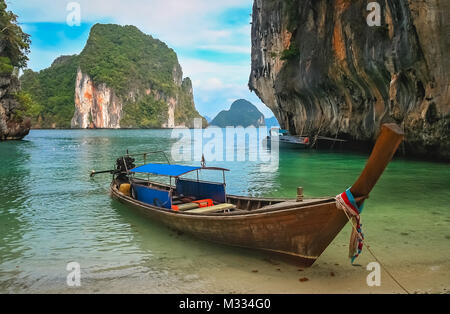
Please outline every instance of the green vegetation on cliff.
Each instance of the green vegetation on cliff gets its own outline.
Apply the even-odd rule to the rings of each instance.
[[[137,28],[133,26],[126,26],[97,24],[92,27],[88,41],[80,55],[74,56],[64,56],[57,59],[51,67],[37,73],[27,69],[21,78],[23,89],[31,95],[33,101],[40,105],[41,111],[37,110],[30,112],[35,126],[65,128],[70,127],[75,108],[74,104],[76,77],[78,68],[90,77],[96,85],[103,84],[112,89],[123,105],[123,117],[121,121],[121,127],[128,128],[157,128],[167,121],[167,100],[171,98],[176,99],[178,103],[175,112],[176,123],[182,123],[193,117],[201,117],[195,109],[191,93],[192,86],[189,79],[185,79],[182,84],[182,71],[176,53],[163,42],[143,33]],[[136,97],[129,97],[131,91]]]
[[[12,12],[7,10],[7,6],[4,0],[0,0],[0,68],[4,74],[3,70],[8,70],[10,75],[14,66],[20,68],[26,67],[28,59],[27,54],[29,53],[30,45],[30,36],[23,32],[17,21],[17,16]]]
[[[146,96],[139,100],[139,101],[127,104],[124,108],[124,117],[121,122],[121,126],[125,128],[132,128],[138,126],[141,128],[160,128],[167,120],[167,105],[161,101],[156,99],[151,96]]]
[[[32,106],[29,95],[24,94],[20,90],[20,84],[18,78],[19,69],[26,66],[28,59],[27,55],[30,47],[30,36],[22,31],[17,20],[17,16],[12,12],[7,10],[7,6],[5,0],[0,0],[0,80],[1,84],[0,89],[0,140],[16,139],[20,139],[27,135],[30,129],[28,119],[25,119],[27,109]]]
[[[192,83],[190,78],[185,78],[182,83],[181,89],[183,89],[179,95],[178,101],[180,105],[176,107],[175,112],[175,124],[180,125],[185,123],[187,127],[195,127],[192,123],[194,118],[202,118],[202,123],[205,128],[208,123],[203,117],[201,117],[195,108],[194,104]]]
[[[146,87],[150,86],[167,94],[171,94],[174,88],[173,73],[174,69],[179,67],[176,53],[164,43],[142,32],[134,26],[126,26],[97,24],[92,29],[85,48],[80,55],[80,68],[91,77],[94,82],[106,83],[110,87],[114,89],[119,96],[124,95],[130,87]]]
[[[14,67],[11,62],[11,60],[7,57],[0,57],[0,76],[9,75],[11,75],[14,69]]]
[[[22,89],[31,95],[32,100],[36,103],[35,109],[28,112],[28,116],[32,119],[32,124],[44,128],[50,128],[54,127],[61,128],[70,128],[70,122],[73,116],[75,107],[74,106],[75,84],[79,57],[75,56],[65,56],[57,59],[50,68],[43,70],[38,73],[26,69],[21,77]]]

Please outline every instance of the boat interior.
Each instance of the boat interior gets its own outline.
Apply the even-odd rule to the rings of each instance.
[[[303,189],[297,193],[297,199],[279,198],[258,198],[230,195],[226,193],[226,186],[225,173],[229,171],[228,169],[213,167],[206,167],[203,160],[201,167],[157,163],[149,164],[145,163],[145,155],[143,165],[138,167],[134,165],[135,159],[128,155],[117,160],[117,168],[119,172],[114,175],[114,184],[117,191],[123,195],[129,197],[147,205],[179,213],[200,214],[222,214],[245,213],[256,211],[270,211],[309,205],[325,201],[330,199],[303,199]],[[223,173],[223,182],[213,182],[201,180],[199,174],[202,170],[210,170]],[[160,183],[159,180],[150,180],[151,176],[164,177],[170,180],[169,184]],[[188,178],[186,174],[196,174],[196,179]]]
[[[146,204],[171,211],[193,214],[217,214],[246,213],[256,211],[270,211],[298,207],[329,201],[329,198],[294,199],[284,198],[260,198],[231,195],[225,193],[226,183],[220,183],[178,178],[175,179],[175,184],[166,184],[148,180],[120,176],[115,179],[115,184],[118,191],[126,196],[130,197]]]

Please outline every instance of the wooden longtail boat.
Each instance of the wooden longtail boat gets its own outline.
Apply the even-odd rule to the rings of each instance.
[[[173,229],[190,234],[202,239],[228,245],[257,249],[292,257],[300,265],[306,267],[311,266],[319,257],[349,220],[343,210],[337,207],[335,198],[307,199],[289,199],[255,198],[221,194],[225,192],[224,185],[180,178],[185,172],[198,171],[199,168],[184,168],[180,166],[164,165],[160,167],[154,164],[124,171],[116,170],[110,188],[112,197],[144,214],[153,220],[161,222]],[[362,204],[373,188],[395,153],[404,136],[400,128],[395,124],[384,124],[381,132],[366,166],[359,178],[350,190],[358,204]],[[133,174],[138,172],[166,175],[176,179],[175,185],[136,179]],[[199,208],[188,197],[197,193],[196,199],[213,199],[214,206]],[[175,203],[190,209],[184,211],[176,208]],[[226,169],[212,168],[200,168],[203,169],[226,171]],[[122,191],[128,186],[130,190]]]

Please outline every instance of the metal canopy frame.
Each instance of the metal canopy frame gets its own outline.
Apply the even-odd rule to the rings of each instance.
[[[229,169],[217,167],[206,167],[204,166],[200,167],[192,167],[193,169],[180,174],[176,176],[171,175],[167,175],[159,173],[143,172],[133,172],[133,170],[139,167],[133,169],[126,169],[128,174],[131,174],[133,178],[136,173],[145,174],[149,175],[147,180],[150,184],[150,175],[162,176],[169,177],[170,194],[172,199],[173,188],[172,183],[172,178],[175,178],[175,180],[185,175],[193,172],[197,172],[197,182],[202,182],[199,178],[199,171],[204,170],[218,171],[222,171],[223,177],[223,184],[226,188],[226,177],[225,172],[231,171]],[[146,166],[146,160],[148,155],[155,154],[163,154],[168,164],[162,164],[160,165],[177,166],[184,166],[182,165],[172,165],[167,155],[164,151],[155,151],[143,153],[129,154],[127,149],[127,154],[122,158],[129,157],[143,156],[144,161],[144,165],[140,167]],[[156,162],[152,165],[158,165]],[[184,167],[190,167],[189,165]],[[125,159],[124,162],[126,167]]]

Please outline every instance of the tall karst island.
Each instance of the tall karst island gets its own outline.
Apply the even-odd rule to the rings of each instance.
[[[92,27],[88,41],[83,51],[78,55],[58,57],[49,68],[37,73],[27,69],[22,76],[21,81],[23,90],[30,94],[36,109],[31,115],[33,126],[39,128],[157,128],[192,127],[194,118],[202,118],[195,108],[192,84],[190,78],[184,78],[176,53],[163,42],[143,33],[135,26],[126,26],[97,24]]]
[[[449,1],[428,0],[378,1],[354,0],[316,0],[312,1],[294,0],[254,0],[252,20],[252,68],[249,86],[275,114],[282,127],[288,129],[294,134],[304,133],[346,138],[373,143],[382,123],[397,122],[406,132],[406,151],[411,154],[450,160],[450,106],[449,82],[450,62],[448,56],[449,47],[448,24]],[[371,10],[367,9],[369,2],[375,3]],[[376,18],[380,18],[379,26],[373,24]]]

